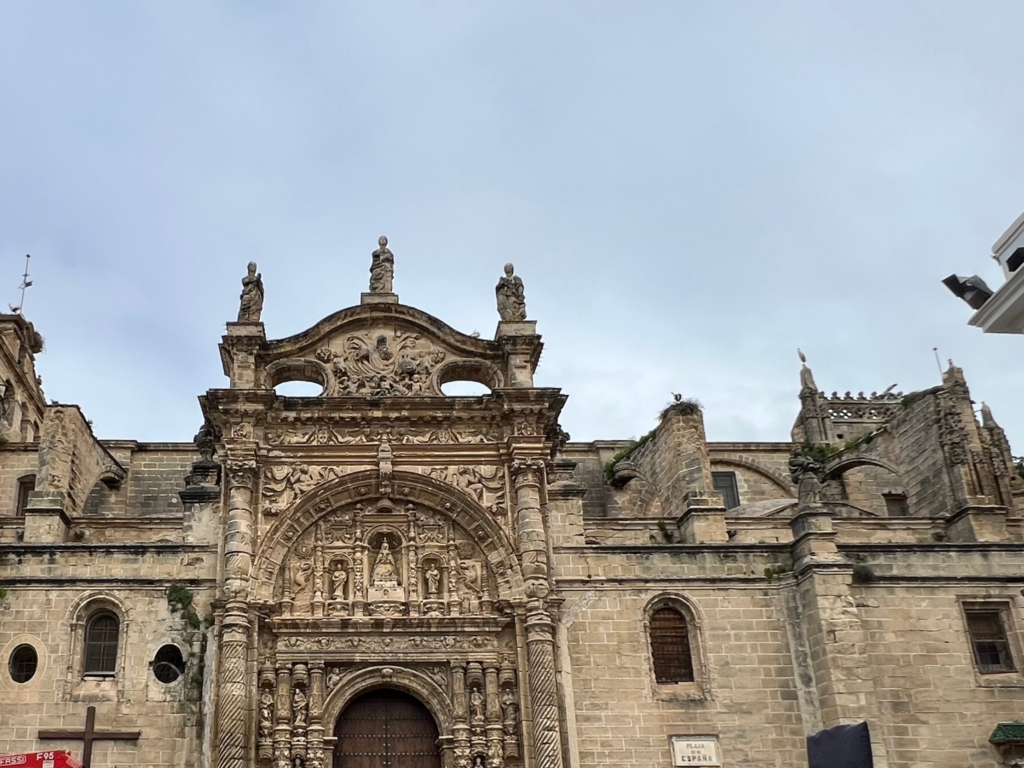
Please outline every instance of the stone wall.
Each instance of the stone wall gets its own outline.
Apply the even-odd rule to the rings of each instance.
[[[576,744],[580,768],[599,766],[642,767],[667,764],[670,735],[718,736],[725,765],[788,767],[803,765],[805,746],[792,661],[777,587],[755,577],[774,558],[764,553],[722,560],[711,553],[652,551],[648,555],[610,549],[586,555],[578,551],[558,555],[560,586],[566,596],[560,628],[571,667],[565,671],[576,713]],[[699,622],[698,684],[659,685],[654,680],[645,622],[647,608],[656,597],[678,597],[690,606]],[[730,586],[720,579],[746,582]]]
[[[138,765],[182,768],[196,762],[203,715],[200,704],[203,676],[201,632],[190,629],[181,615],[171,611],[165,590],[172,583],[188,584],[194,593],[198,615],[208,615],[216,553],[203,548],[185,553],[180,548],[116,547],[101,552],[78,545],[66,545],[73,549],[54,566],[54,552],[30,548],[5,550],[0,557],[0,569],[7,577],[18,560],[17,576],[4,579],[7,594],[0,606],[0,689],[0,755],[40,749],[67,749],[80,756],[81,741],[36,741],[38,729],[83,729],[88,705],[97,707],[97,728],[143,731],[139,743],[99,741],[94,748],[93,765]],[[81,673],[83,624],[94,607],[112,608],[122,616],[117,673],[113,678],[84,677]],[[156,650],[167,643],[179,646],[187,663],[184,676],[166,685],[155,678],[151,666]],[[36,649],[40,666],[29,682],[14,683],[6,661],[17,646],[28,643]]]
[[[1017,719],[1024,704],[1024,678],[1018,673],[1006,675],[981,675],[975,671],[961,604],[963,600],[1001,599],[1011,603],[1015,626],[1020,626],[1019,591],[996,587],[871,585],[854,590],[867,636],[866,655],[875,683],[888,751],[889,768],[914,768],[924,765],[942,767],[994,765],[994,753],[988,739],[996,722]],[[1018,668],[1023,662],[1019,637],[1013,637]]]

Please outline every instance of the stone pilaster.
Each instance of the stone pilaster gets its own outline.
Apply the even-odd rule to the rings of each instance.
[[[468,704],[466,686],[466,662],[453,662],[452,667],[453,709],[454,718],[453,737],[455,764],[455,768],[467,768],[471,765],[470,750],[470,729],[468,721]]]
[[[323,740],[324,732],[323,719],[324,687],[324,663],[320,661],[311,661],[309,667],[310,680],[309,686],[307,743],[307,768],[324,768],[324,757]]]
[[[503,731],[501,721],[501,711],[498,675],[499,670],[497,664],[488,664],[484,671],[485,682],[486,718],[486,732],[488,763],[488,768],[502,768],[503,762]]]
[[[274,746],[274,755],[273,762],[274,768],[289,768],[290,764],[291,722],[291,664],[279,662],[277,668],[277,685],[275,697],[275,723],[273,740]]]
[[[791,522],[794,541],[792,546],[798,603],[803,616],[805,639],[822,726],[826,728],[867,720],[871,728],[875,768],[887,768],[888,764],[881,725],[878,719],[879,708],[866,653],[867,638],[851,588],[853,569],[838,556],[831,517],[820,507],[804,507]]]

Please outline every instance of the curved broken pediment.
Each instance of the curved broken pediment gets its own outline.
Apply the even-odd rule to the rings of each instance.
[[[465,335],[428,314],[410,307],[393,305],[362,305],[337,312],[304,332],[285,339],[264,342],[254,355],[256,388],[270,389],[284,382],[305,381],[316,383],[323,388],[321,395],[331,397],[356,396],[372,397],[442,395],[441,385],[454,380],[475,381],[493,390],[507,385],[505,373],[508,361],[502,344]]]

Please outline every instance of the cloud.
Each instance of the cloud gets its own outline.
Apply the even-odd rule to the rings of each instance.
[[[257,260],[268,288],[265,318],[270,336],[287,336],[358,300],[377,235],[388,234],[397,260],[396,287],[403,299],[464,330],[490,335],[496,323],[492,288],[505,261],[515,262],[546,347],[537,381],[570,394],[563,420],[575,439],[620,438],[645,433],[673,390],[702,400],[711,440],[787,440],[797,407],[797,345],[807,351],[820,386],[838,390],[918,389],[938,383],[933,348],[964,367],[976,401],[987,400],[1015,443],[1024,445],[1024,413],[1016,405],[1024,367],[1019,338],[985,336],[965,324],[970,312],[938,282],[950,272],[977,273],[999,285],[987,248],[1024,207],[1015,32],[1024,16],[1017,3],[861,5],[809,3],[474,3],[142,4],[98,3],[50,6],[10,3],[0,9],[0,95],[6,114],[0,151],[0,282],[14,300],[24,254],[31,251],[36,281],[26,311],[49,341],[39,363],[49,397],[81,404],[103,437],[189,440],[199,423],[198,393],[225,385],[216,346],[233,314],[246,262]]]

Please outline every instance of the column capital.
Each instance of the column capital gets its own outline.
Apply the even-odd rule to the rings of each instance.
[[[522,482],[528,482],[531,475],[535,475],[534,482],[539,482],[541,473],[545,471],[545,463],[542,459],[536,458],[513,458],[510,467],[513,477],[517,483]]]

